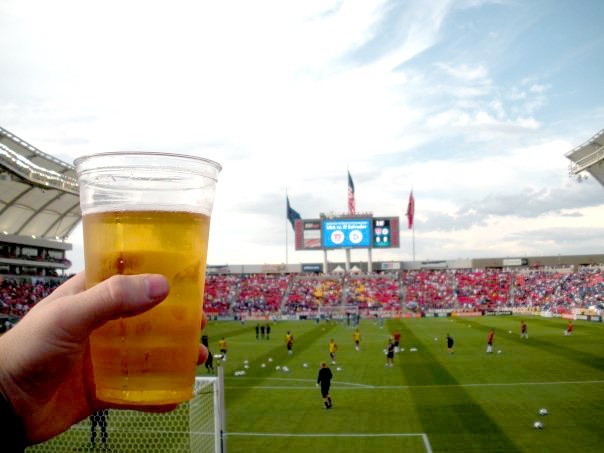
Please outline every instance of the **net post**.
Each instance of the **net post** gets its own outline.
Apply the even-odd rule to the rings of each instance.
[[[215,411],[214,415],[215,419],[215,438],[217,441],[215,444],[215,453],[227,453],[226,431],[226,420],[224,394],[224,368],[218,364],[217,369],[217,379],[216,384],[214,387],[214,405]]]

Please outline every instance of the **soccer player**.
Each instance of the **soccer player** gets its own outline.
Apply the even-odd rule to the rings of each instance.
[[[324,404],[326,409],[330,409],[332,406],[332,402],[331,398],[329,394],[330,386],[333,375],[326,362],[322,362],[321,367],[318,374],[317,383],[321,388],[321,394],[324,400]]]
[[[220,353],[221,351],[222,357],[222,361],[226,361],[227,359],[227,342],[225,339],[225,337],[221,337],[223,338],[218,342]]]
[[[527,324],[523,321],[525,320],[521,320],[521,324],[520,329],[521,333],[520,334],[521,338],[526,339],[528,339]]]
[[[207,358],[204,364],[208,373],[211,374],[214,372],[213,365],[213,356],[210,350],[208,350],[208,353]]]
[[[393,367],[393,362],[394,352],[395,348],[393,339],[390,339],[386,354],[386,362],[385,366],[388,367]]]
[[[572,335],[572,334],[574,327],[572,320],[568,322],[567,328],[564,334],[565,336],[569,336]]]
[[[270,334],[271,328],[269,323],[267,323],[266,326],[266,339],[269,340],[270,340]]]
[[[108,441],[107,425],[108,409],[104,409],[96,412],[89,416],[91,424],[91,448],[96,450],[96,426],[98,425],[100,429],[100,434],[102,446],[103,450],[107,451],[107,439]]]
[[[360,345],[361,335],[358,328],[357,328],[353,334],[353,340],[355,344],[355,349],[357,352],[360,351]]]
[[[260,328],[261,336],[262,339],[265,339],[265,327],[263,324]]]
[[[256,324],[255,329],[256,339],[259,340],[259,336],[260,328],[259,324]]]
[[[293,347],[294,338],[290,331],[287,331],[287,334],[285,335],[285,339],[287,350],[289,355],[292,355],[293,353],[292,347]]]
[[[393,334],[394,346],[394,350],[396,353],[400,352],[400,348],[399,347],[401,335],[400,332],[396,331]]]
[[[337,345],[334,339],[332,337],[329,342],[328,346],[329,354],[331,359],[331,363],[334,364],[336,363],[336,359]]]
[[[454,352],[454,339],[451,337],[449,333],[448,332],[446,336],[448,352],[449,354],[453,354]]]
[[[486,352],[488,353],[492,353],[493,351],[494,329],[490,329],[487,336],[487,343]]]

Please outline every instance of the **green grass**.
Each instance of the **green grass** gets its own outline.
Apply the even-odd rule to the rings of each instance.
[[[229,452],[252,451],[380,451],[426,451],[421,433],[425,433],[434,452],[449,451],[477,452],[600,451],[604,450],[604,325],[578,321],[573,337],[562,336],[566,321],[556,319],[528,318],[529,340],[519,338],[519,317],[486,317],[468,319],[458,318],[391,320],[381,329],[370,321],[363,321],[360,327],[363,336],[360,353],[353,350],[352,330],[344,325],[317,325],[312,321],[284,322],[273,325],[270,340],[255,340],[254,323],[212,322],[207,329],[211,348],[217,352],[217,341],[224,335],[229,343],[228,360],[224,363],[227,418],[228,446]],[[330,338],[335,338],[339,346],[332,387],[333,409],[325,410],[315,382],[320,361],[329,359],[327,345]],[[385,368],[384,350],[389,333],[397,330],[402,334],[401,345],[405,351],[395,355],[395,368]],[[485,354],[486,333],[490,327],[495,328],[495,354]],[[284,339],[287,329],[295,335],[294,356],[287,356]],[[447,354],[444,338],[448,332],[456,339],[455,354]],[[235,378],[234,371],[243,369],[244,359],[250,362],[245,376]],[[543,431],[534,430],[531,423],[539,419],[546,425]],[[542,406],[549,410],[549,416],[539,417],[536,413]],[[290,373],[276,372],[275,365],[290,367]],[[295,437],[270,435],[292,433]],[[413,346],[418,352],[408,352]]]

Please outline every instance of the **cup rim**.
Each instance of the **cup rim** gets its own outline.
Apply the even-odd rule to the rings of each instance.
[[[95,153],[85,155],[74,159],[74,166],[77,166],[83,162],[92,158],[100,157],[123,156],[152,156],[156,157],[160,156],[165,157],[172,157],[196,161],[211,165],[213,167],[219,172],[222,170],[222,165],[215,161],[202,157],[190,155],[174,153],[147,151],[109,151],[105,152]]]

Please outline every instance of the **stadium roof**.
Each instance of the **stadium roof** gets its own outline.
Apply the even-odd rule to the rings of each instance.
[[[572,161],[569,168],[570,175],[578,175],[585,170],[594,177],[600,184],[604,186],[604,128],[582,145],[578,146],[564,155]]]
[[[74,166],[63,162],[43,152],[6,130],[0,127],[0,233],[14,235],[55,240],[65,240],[81,219],[81,213],[79,203],[79,190]]]

